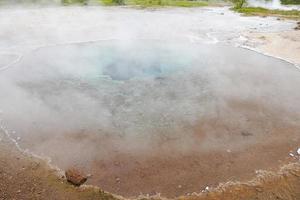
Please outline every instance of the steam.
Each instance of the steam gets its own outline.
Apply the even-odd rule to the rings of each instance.
[[[191,152],[201,153],[210,151],[243,150],[262,141],[278,140],[277,128],[296,128],[300,121],[300,83],[299,72],[290,64],[249,51],[236,48],[231,45],[239,41],[239,32],[260,26],[261,31],[269,29],[276,31],[292,26],[292,23],[260,18],[241,18],[224,8],[207,9],[137,10],[122,8],[91,7],[46,7],[42,8],[28,7],[24,8],[2,7],[0,14],[0,48],[1,54],[0,71],[0,118],[15,138],[20,138],[20,145],[40,154],[49,156],[62,168],[77,165],[91,169],[99,160],[104,162],[121,155],[143,158],[154,155],[160,158],[187,155]],[[297,140],[300,136],[291,131],[288,136]],[[245,141],[244,135],[255,135]],[[218,41],[222,44],[212,45]]]
[[[283,5],[280,0],[273,0],[269,1],[261,0],[248,0],[247,2],[249,6],[258,7],[266,8],[271,9],[289,10],[300,10],[300,6],[296,5]]]

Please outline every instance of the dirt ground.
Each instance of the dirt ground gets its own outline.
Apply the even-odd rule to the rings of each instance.
[[[123,137],[115,137],[88,132],[84,132],[65,134],[55,144],[56,148],[52,156],[51,149],[47,148],[49,155],[53,158],[53,162],[65,170],[71,167],[65,161],[72,158],[77,167],[82,167],[86,174],[92,174],[87,183],[101,187],[103,190],[126,197],[136,197],[140,194],[159,195],[166,197],[173,198],[183,195],[188,195],[194,192],[200,192],[207,187],[216,187],[221,183],[233,181],[247,181],[256,176],[255,172],[259,169],[277,171],[281,166],[299,159],[296,151],[299,146],[299,124],[285,122],[280,116],[284,115],[288,120],[294,117],[275,109],[271,111],[265,107],[259,106],[253,102],[241,101],[228,101],[233,109],[237,109],[239,114],[247,117],[249,124],[237,123],[237,119],[223,111],[220,111],[219,119],[202,119],[194,127],[187,127],[193,130],[194,145],[203,148],[184,151],[175,148],[180,137],[176,138],[164,138],[161,134],[149,138],[150,141],[157,141],[144,152],[131,151],[124,148],[117,148],[123,141]],[[78,148],[78,144],[87,142],[91,146],[96,146],[98,154],[89,161],[80,162],[82,156],[77,159],[70,156],[91,155],[87,148]],[[69,146],[68,150],[73,153],[66,156],[55,156],[55,152],[60,152],[60,147]],[[216,148],[212,148],[213,143],[209,143],[211,134],[216,136],[213,138],[220,138]],[[236,142],[232,143],[226,140],[227,137]],[[69,145],[64,142],[68,141],[74,145]],[[107,154],[100,154],[107,150]],[[38,140],[34,142],[43,142]],[[231,116],[230,121],[227,120]]]
[[[26,155],[17,150],[14,144],[7,139],[3,133],[0,133],[1,142],[0,143],[0,200],[24,200],[43,199],[60,200],[93,199],[115,199],[115,198],[99,189],[89,188],[85,189],[81,188],[77,188],[67,183],[65,179],[57,175],[58,172],[49,168],[44,161]]]
[[[66,182],[64,178],[57,176],[57,171],[49,169],[45,162],[21,153],[16,148],[11,142],[6,139],[3,133],[1,133],[0,152],[0,199],[3,200],[21,199],[25,200],[34,199],[51,199],[56,200],[73,199],[71,200],[80,199],[125,199],[120,197],[115,197],[96,188],[91,188],[84,186],[77,188]],[[275,173],[273,172],[261,171],[257,174],[256,178],[250,181],[242,183],[228,183],[220,186],[213,190],[209,189],[199,194],[191,194],[188,196],[183,196],[178,199],[183,200],[185,199],[192,200],[251,200],[255,199],[260,200],[272,200],[276,199],[289,200],[298,200],[300,197],[300,165],[299,160],[285,166]],[[164,199],[156,195],[156,197],[147,197],[150,199]]]

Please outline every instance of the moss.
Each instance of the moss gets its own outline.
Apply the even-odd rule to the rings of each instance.
[[[281,0],[281,3],[287,5],[299,5],[300,4],[300,0]]]
[[[243,6],[246,2],[246,0],[232,0],[233,4],[234,4],[234,8],[237,9],[244,7]]]
[[[259,7],[244,7],[238,8],[234,7],[233,10],[246,15],[251,16],[274,16],[286,18],[291,19],[300,19],[300,11],[296,10],[271,10]]]

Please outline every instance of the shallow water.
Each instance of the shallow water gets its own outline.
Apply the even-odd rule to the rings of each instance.
[[[288,10],[300,10],[300,5],[287,5],[283,4],[280,0],[248,0],[247,3],[249,6],[256,7],[260,7],[270,9]]]
[[[54,164],[64,169],[74,165],[93,175],[87,183],[98,185],[105,190],[127,196],[134,196],[148,193],[153,194],[161,192],[163,196],[173,197],[191,192],[199,192],[207,186],[215,186],[220,182],[246,180],[254,176],[254,170],[275,168],[281,163],[289,160],[288,153],[299,145],[299,73],[292,64],[232,46],[246,41],[240,36],[243,31],[280,31],[294,27],[294,22],[277,20],[273,18],[243,17],[224,8],[208,8],[140,10],[115,7],[1,7],[0,18],[1,36],[0,49],[0,114],[1,124],[21,146],[41,155],[50,156]]]
[[[254,52],[225,45],[211,45],[203,43],[173,42],[154,40],[110,40],[96,43],[85,43],[74,45],[62,45],[37,49],[23,58],[21,62],[0,74],[0,103],[3,109],[1,116],[2,122],[23,147],[39,154],[52,157],[53,163],[64,169],[75,165],[94,175],[89,183],[96,184],[109,191],[128,196],[144,193],[162,192],[165,196],[175,196],[224,181],[248,178],[255,169],[276,167],[278,160],[284,160],[290,149],[296,147],[299,137],[300,106],[299,73],[293,65],[280,60],[258,54]],[[180,171],[180,177],[173,176]],[[119,179],[127,181],[118,184]],[[184,184],[184,189],[176,187]],[[221,160],[224,166],[218,164]]]

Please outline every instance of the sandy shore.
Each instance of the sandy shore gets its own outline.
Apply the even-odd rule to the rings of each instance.
[[[74,200],[85,199],[103,199],[110,200],[117,199],[109,194],[105,193],[101,190],[96,188],[85,188],[87,187],[76,188],[69,184],[67,182],[60,174],[60,172],[50,168],[45,161],[20,152],[13,142],[8,139],[4,133],[0,131],[0,200],[24,199],[22,200],[41,199],[65,200],[70,199]]]
[[[249,32],[244,34],[244,36],[249,40],[246,42],[246,46],[248,46],[254,49],[272,56],[276,57],[281,58],[295,64],[299,65],[300,63],[300,31],[298,30],[287,30],[289,31],[275,32]]]

